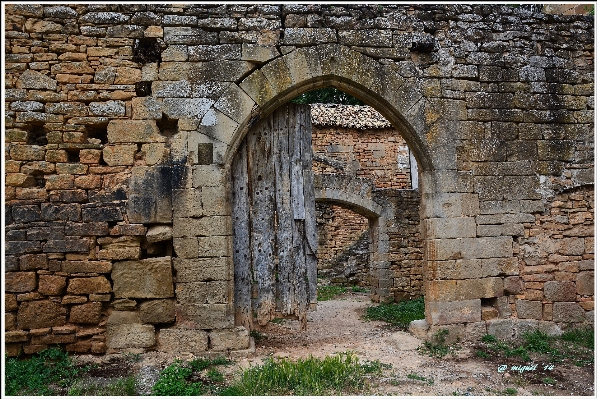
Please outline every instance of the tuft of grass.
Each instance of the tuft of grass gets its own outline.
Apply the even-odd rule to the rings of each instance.
[[[477,350],[475,353],[477,357],[486,358],[490,357],[488,356],[490,355],[486,352],[482,350]]]
[[[252,330],[249,335],[254,338],[256,343],[257,343],[262,340],[267,338],[267,336],[256,330]]]
[[[590,328],[582,328],[580,329],[574,329],[567,331],[562,334],[560,338],[564,341],[576,344],[590,349],[594,349],[594,330]]]
[[[370,363],[365,366],[359,362],[357,357],[349,351],[320,359],[311,357],[294,361],[286,359],[279,359],[267,358],[263,365],[245,370],[244,371],[239,382],[221,391],[220,395],[240,395],[247,396],[260,395],[294,395],[298,396],[321,395],[337,395],[349,393],[362,393],[366,388],[366,375],[378,372],[384,367],[381,363]]]
[[[136,381],[135,376],[127,376],[129,377],[120,378],[106,385],[99,384],[81,380],[75,383],[68,391],[68,396],[132,396],[136,395]]]
[[[503,395],[510,396],[516,396],[517,394],[517,390],[514,388],[506,388],[502,393]]]
[[[363,293],[367,292],[367,289],[364,287],[355,286],[351,287],[351,292],[355,292]]]
[[[430,385],[432,385],[434,382],[433,378],[429,378],[421,376],[415,373],[411,373],[407,375],[407,378],[411,379],[425,382],[429,384]]]
[[[456,345],[449,345],[444,342],[449,332],[447,329],[442,329],[433,334],[432,342],[426,341],[418,349],[419,352],[433,357],[442,358],[449,354],[454,354],[459,347]]]
[[[321,286],[317,288],[317,301],[324,301],[333,299],[337,296],[346,293],[347,289],[344,287],[328,285],[326,286]]]
[[[163,396],[200,396],[206,393],[206,389],[200,381],[196,382],[191,382],[187,380],[191,375],[193,371],[191,367],[184,366],[178,359],[176,361],[161,371],[158,379],[152,388],[152,395]]]
[[[5,395],[52,395],[56,393],[48,386],[51,384],[56,384],[63,387],[72,385],[79,374],[84,372],[89,368],[83,367],[76,367],[67,353],[58,347],[46,349],[28,359],[18,359],[5,357]]]
[[[424,307],[424,298],[422,297],[418,299],[404,301],[397,303],[388,303],[370,307],[366,309],[365,319],[370,320],[381,320],[404,329],[407,329],[411,321],[425,318]]]
[[[546,377],[542,379],[543,384],[552,385],[556,383],[556,380],[550,377]]]

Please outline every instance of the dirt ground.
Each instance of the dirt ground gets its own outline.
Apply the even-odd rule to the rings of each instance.
[[[309,312],[307,331],[301,331],[297,320],[281,320],[271,323],[260,331],[262,338],[257,341],[255,354],[247,358],[237,359],[234,365],[227,367],[223,372],[231,379],[238,375],[239,370],[258,365],[268,356],[295,359],[312,356],[319,357],[352,350],[361,360],[379,361],[392,366],[370,380],[369,389],[364,395],[433,396],[465,395],[470,396],[500,396],[509,393],[518,396],[594,396],[594,367],[555,364],[552,370],[542,370],[546,364],[539,363],[535,370],[498,372],[498,367],[508,361],[503,359],[482,359],[474,355],[475,350],[472,343],[463,342],[456,353],[440,359],[421,354],[416,350],[422,342],[408,333],[389,326],[385,322],[365,321],[361,317],[371,302],[365,293],[347,293],[333,300],[320,302],[316,311]],[[175,359],[192,360],[193,354],[149,352],[141,355],[121,354],[107,355],[103,357],[79,356],[79,363],[100,363],[96,377],[116,377],[120,373],[137,373],[138,394],[150,394],[152,386],[162,369]],[[533,366],[532,362],[509,359],[508,366],[519,365]]]

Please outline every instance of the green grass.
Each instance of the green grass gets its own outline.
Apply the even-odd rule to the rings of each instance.
[[[418,350],[421,354],[425,354],[434,357],[438,358],[442,358],[450,354],[454,354],[457,349],[459,349],[459,345],[449,345],[445,343],[445,338],[449,335],[449,331],[446,329],[441,329],[434,334],[431,341],[425,341],[422,346],[419,347]]]
[[[380,373],[381,369],[388,366],[378,362],[359,363],[358,358],[349,351],[320,359],[311,356],[307,358],[294,361],[286,359],[279,359],[267,358],[263,365],[245,370],[237,383],[228,388],[221,391],[221,395],[265,396],[274,395],[295,395],[299,396],[316,395],[337,395],[351,393],[363,393],[367,387],[365,375]]]
[[[58,348],[48,348],[33,356],[29,359],[21,359],[5,357],[5,395],[51,395],[55,394],[54,390],[49,385],[56,384],[62,387],[71,386],[76,380],[78,375],[86,371],[86,367],[76,367],[67,353]]]
[[[347,289],[344,287],[328,285],[326,286],[319,286],[317,289],[317,301],[324,301],[333,299],[337,296],[346,293]]]
[[[68,391],[68,396],[132,396],[136,395],[136,380],[134,376],[130,376],[128,377],[120,378],[106,385],[102,385],[97,383],[91,383],[87,381],[79,381],[72,386]]]
[[[493,335],[487,335],[481,338],[481,341],[486,344],[486,349],[476,352],[487,352],[499,354],[507,358],[514,357],[518,357],[525,361],[529,361],[533,353],[548,357],[549,361],[554,363],[569,360],[579,366],[590,364],[594,362],[594,330],[586,328],[582,329],[573,329],[565,332],[560,336],[551,336],[541,331],[536,330],[523,333],[522,338],[518,340],[510,341],[503,341],[497,340]]]
[[[425,382],[429,384],[430,385],[432,385],[434,382],[433,378],[429,378],[421,376],[415,373],[411,373],[407,375],[407,378],[411,379]]]
[[[404,329],[407,329],[411,321],[425,318],[424,309],[424,298],[422,297],[418,299],[404,301],[397,303],[390,303],[374,306],[367,308],[365,318],[369,320],[381,320]]]
[[[363,293],[367,292],[367,289],[364,287],[355,286],[351,287],[351,292],[357,293]]]

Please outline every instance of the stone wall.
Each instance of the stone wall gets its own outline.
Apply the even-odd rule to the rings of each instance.
[[[7,349],[12,356],[22,349],[30,353],[56,342],[76,351],[100,353],[125,348],[223,352],[248,348],[248,332],[233,326],[230,197],[230,165],[239,144],[254,122],[305,90],[331,85],[363,99],[378,110],[400,132],[419,163],[423,251],[423,283],[429,332],[444,326],[481,334],[531,325],[566,326],[556,315],[574,315],[572,322],[591,321],[593,297],[583,282],[593,269],[592,219],[577,223],[584,210],[555,215],[555,209],[576,209],[578,195],[592,203],[594,155],[594,20],[592,16],[544,14],[502,5],[220,5],[108,4],[94,5],[6,4],[5,9],[5,277]],[[386,229],[391,218],[382,213],[372,231],[377,252],[372,273],[374,296],[388,297],[394,281]],[[143,278],[156,287],[133,292],[116,289]],[[160,321],[144,316],[144,308],[164,308]],[[521,314],[537,316],[541,304],[542,320],[521,318]],[[130,274],[120,272],[130,262]]]

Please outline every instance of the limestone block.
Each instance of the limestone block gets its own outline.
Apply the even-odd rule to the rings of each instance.
[[[173,235],[172,232],[172,226],[166,225],[156,225],[149,227],[145,237],[148,244],[151,244],[156,242],[167,241],[171,240]]]
[[[4,339],[6,343],[25,342],[29,341],[29,336],[30,336],[29,332],[28,332],[21,330],[17,330],[13,331],[6,331],[4,334]]]
[[[128,145],[123,143],[122,145],[108,145],[104,147],[103,152],[103,158],[106,163],[110,166],[127,165],[134,165],[134,157],[137,150],[137,146],[133,144]]]
[[[10,294],[4,294],[5,300],[5,311],[10,312],[10,311],[14,311],[18,309],[18,303],[16,299],[16,295]]]
[[[228,256],[232,251],[232,241],[231,236],[213,236],[209,237],[197,237],[198,247],[198,257],[207,257]]]
[[[482,306],[481,311],[481,319],[484,320],[489,320],[494,319],[498,317],[499,313],[494,307],[490,306]]]
[[[173,236],[178,237],[211,236],[226,235],[231,234],[231,221],[229,217],[225,216],[205,216],[200,218],[174,218],[173,231]]]
[[[215,165],[198,165],[193,167],[192,171],[193,181],[193,187],[214,187],[223,186],[225,181],[225,172],[221,166]]]
[[[165,299],[163,300],[154,300],[143,302],[138,309],[140,310],[139,315],[142,323],[148,324],[171,323],[175,321],[175,302],[172,300]]]
[[[195,329],[225,329],[234,327],[234,316],[229,310],[229,305],[221,304],[188,304],[180,305],[176,304],[177,319],[177,323]]]
[[[272,61],[262,68],[260,69],[269,82],[272,88],[274,93],[280,93],[290,88],[293,84],[290,74],[290,70],[282,57]]]
[[[438,260],[465,259],[500,258],[512,257],[513,251],[512,247],[513,243],[512,237],[481,237],[477,238],[431,239],[425,241],[425,248],[428,255],[428,259]]]
[[[329,28],[303,28],[293,27],[284,29],[284,37],[283,44],[288,45],[314,45],[322,43],[332,43],[336,42],[336,30]]]
[[[144,65],[143,64],[141,71],[141,81],[154,81],[158,80],[158,63],[149,63]]]
[[[70,279],[68,284],[67,291],[68,294],[76,295],[98,293],[110,293],[112,288],[110,282],[106,278],[102,276],[97,277],[77,278]]]
[[[185,80],[188,78],[191,65],[189,62],[163,62],[159,64],[158,78],[163,81],[168,81]]]
[[[543,306],[541,301],[516,300],[515,302],[517,313],[518,319],[527,319],[542,320]]]
[[[60,304],[50,300],[42,300],[38,301],[28,301],[20,304],[17,316],[17,324],[20,329],[32,329],[57,326],[61,326],[66,324],[66,319],[67,309]]]
[[[210,349],[214,351],[224,351],[246,349],[249,347],[250,341],[249,332],[243,327],[237,327],[233,329],[219,330],[212,330],[209,334]]]
[[[198,62],[192,64],[189,71],[189,80],[194,83],[199,83],[207,81],[233,82],[237,81],[255,68],[254,64],[246,61],[234,60],[216,60],[212,61]]]
[[[137,324],[141,323],[140,313],[137,311],[112,311],[109,316],[107,322],[108,325],[116,325],[133,324]]]
[[[113,290],[116,298],[168,298],[174,295],[172,274],[170,257],[164,257],[160,258],[153,258],[137,261],[114,262],[113,269],[111,275],[114,286]]]
[[[479,200],[477,194],[459,193],[444,193],[432,194],[424,193],[421,203],[421,215],[424,217],[436,217],[445,218],[467,216],[476,216],[479,212]]]
[[[164,42],[168,44],[185,44],[189,45],[200,44],[217,44],[218,38],[217,32],[211,32],[199,28],[183,27],[164,27]]]
[[[166,62],[171,61],[187,61],[189,57],[188,52],[188,45],[169,45],[161,54],[161,59]]]
[[[176,296],[178,304],[205,304],[228,303],[229,291],[229,287],[230,283],[227,281],[211,281],[207,282],[176,283]]]
[[[214,103],[213,99],[205,98],[191,98],[187,99],[169,98],[165,98],[162,103],[162,109],[164,114],[169,118],[173,119],[188,118],[201,119]]]
[[[19,257],[19,267],[21,271],[33,270],[42,269],[48,269],[48,260],[46,254],[26,254],[28,255],[23,255]]]
[[[69,321],[70,323],[85,324],[97,324],[100,322],[101,318],[102,305],[101,302],[88,302],[88,303],[73,306],[70,311]]]
[[[283,57],[284,61],[287,65],[294,85],[310,80],[312,77],[310,68],[306,58],[304,50],[298,49],[287,54]]]
[[[190,352],[194,354],[199,354],[207,351],[208,347],[208,333],[202,330],[184,329],[168,328],[170,329],[161,329],[158,338],[158,350],[166,352],[175,353]]]
[[[563,238],[558,241],[558,252],[564,255],[583,255],[585,247],[584,242],[584,238],[578,238]]]
[[[539,330],[551,336],[558,336],[562,334],[562,330],[561,329],[558,325],[551,321],[541,321],[541,319],[538,323],[538,330]]]
[[[191,93],[191,85],[189,81],[185,80],[177,80],[175,81],[156,81],[152,83],[152,95],[158,98],[179,98],[190,97]]]
[[[136,97],[131,100],[132,108],[132,119],[162,119],[162,113],[160,105],[156,100],[155,97]]]
[[[420,339],[425,339],[427,336],[427,332],[429,329],[429,325],[425,319],[421,319],[423,320],[416,320],[412,321],[409,325],[408,331],[416,337]]]
[[[252,73],[241,82],[240,87],[261,107],[265,106],[268,102],[274,98],[277,93],[270,83],[270,82],[260,69]]]
[[[496,319],[487,321],[487,333],[494,336],[500,340],[507,340],[516,339],[522,337],[525,332],[530,332],[538,328],[538,321],[534,320],[503,319]]]
[[[37,280],[35,272],[8,272],[4,274],[4,285],[6,292],[13,292],[17,293],[34,291],[37,286]]]
[[[35,89],[48,90],[55,91],[57,87],[57,81],[39,72],[34,71],[29,69],[21,74],[17,82],[17,88],[22,89]]]
[[[119,311],[126,310],[134,310],[136,307],[137,303],[135,300],[127,299],[117,299],[113,301],[112,301],[111,305],[114,309]]]
[[[154,326],[141,324],[123,324],[119,325],[107,325],[107,339],[106,343],[107,347],[112,349],[129,348],[148,348],[154,346],[156,343]]]
[[[577,293],[580,295],[594,295],[594,271],[583,271],[577,274],[576,281]]]
[[[220,111],[237,123],[242,124],[249,120],[252,115],[252,111],[256,104],[244,91],[235,84],[231,84],[214,105],[214,108]],[[220,140],[227,143],[229,142],[222,140]]]
[[[241,59],[241,44],[222,44],[218,45],[206,45],[188,46],[188,56],[190,61],[199,61],[224,60],[236,60]]]
[[[66,260],[61,262],[61,271],[67,273],[109,273],[112,269],[112,262],[106,261],[72,261]]]
[[[229,257],[215,257],[213,258],[204,258],[188,259],[174,258],[174,267],[176,271],[177,279],[177,283],[221,280],[219,281],[230,280],[231,260]]]
[[[452,324],[450,325],[431,325],[427,333],[427,337],[426,341],[428,341],[434,344],[441,344],[442,342],[438,339],[438,335],[442,330],[446,330],[448,334],[443,336],[443,343],[448,344],[452,344],[457,342],[463,337],[468,340],[470,338],[464,334],[465,329],[463,324]]]
[[[208,188],[203,188],[201,189],[179,190],[173,190],[173,213],[182,217],[198,217],[204,214],[201,202],[202,198],[202,191]]]
[[[472,300],[449,301],[432,301],[426,300],[426,309],[425,311],[427,320],[432,324],[446,324],[468,322],[477,322],[481,321],[481,303],[480,299],[470,299]]]
[[[10,159],[18,161],[33,161],[37,160],[42,161],[45,159],[45,151],[43,147],[34,145],[14,145],[10,147]]]
[[[546,299],[550,301],[565,302],[575,301],[577,288],[576,287],[576,283],[572,281],[546,281],[544,285],[544,294]]]
[[[458,217],[456,218],[448,218],[446,219],[432,218],[424,220],[426,236],[428,238],[449,238],[472,237],[476,237],[476,227],[475,219],[471,217]]]
[[[112,120],[108,125],[107,131],[108,135],[108,141],[111,143],[142,143],[165,142],[165,138],[161,133],[154,120]],[[104,151],[104,158],[105,156],[105,149]],[[149,97],[144,97],[145,99]]]
[[[217,110],[212,108],[205,115],[201,121],[201,125],[198,128],[199,132],[212,139],[223,143],[229,145],[232,143],[236,136],[239,124],[228,116]]]
[[[192,259],[198,257],[199,249],[198,242],[197,238],[174,238],[173,241],[174,251],[178,258],[188,259]]]
[[[165,143],[148,143],[142,145],[141,152],[144,157],[146,165],[151,166],[158,164],[164,163],[167,161],[169,154],[169,150]]]
[[[553,305],[553,321],[557,323],[560,322],[568,323],[571,322],[581,322],[585,321],[585,312],[579,304],[574,302],[555,302]]]
[[[61,304],[66,305],[68,304],[83,303],[87,302],[87,296],[68,295],[64,295],[62,299]]]
[[[270,60],[279,56],[280,54],[278,50],[275,46],[263,46],[258,44],[244,43],[243,42],[241,50],[241,60],[259,63],[264,63]]]
[[[39,283],[38,292],[43,295],[62,295],[66,287],[66,278],[61,276],[49,275],[39,275]]]
[[[514,295],[519,294],[522,292],[523,288],[523,284],[522,280],[518,277],[512,276],[514,277],[508,277],[504,278],[504,294],[509,295]]]
[[[450,301],[467,300],[479,298],[489,298],[503,296],[503,280],[499,277],[488,277],[488,278],[461,280],[442,280],[428,281],[427,290],[426,298],[433,300],[439,300]]]

